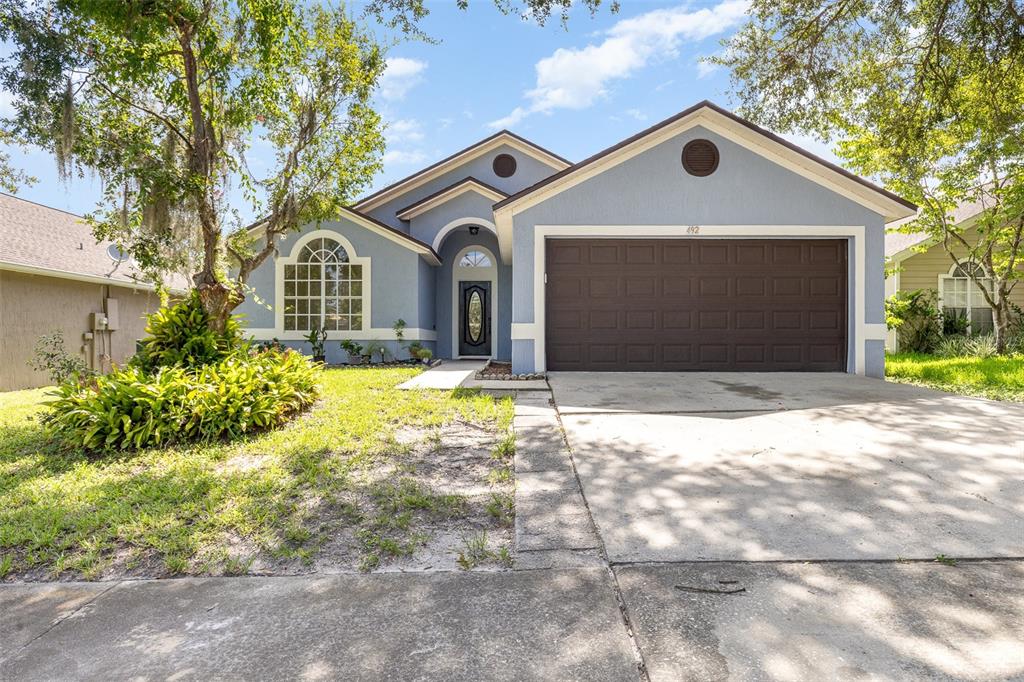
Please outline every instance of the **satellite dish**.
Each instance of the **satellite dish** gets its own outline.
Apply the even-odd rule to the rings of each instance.
[[[107,249],[107,254],[116,265],[128,259],[129,255],[123,251],[115,244],[111,244]]]

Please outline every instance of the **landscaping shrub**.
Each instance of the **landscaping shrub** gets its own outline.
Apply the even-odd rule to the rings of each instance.
[[[56,330],[50,334],[41,336],[35,346],[33,359],[28,362],[29,366],[36,370],[47,372],[52,382],[57,384],[87,380],[93,373],[81,356],[68,353],[65,344],[62,331]]]
[[[196,367],[218,362],[244,345],[239,322],[230,318],[223,333],[214,332],[208,325],[208,316],[197,295],[194,291],[185,299],[175,305],[157,310],[148,317],[146,329],[147,337],[142,341],[140,351],[132,358],[132,364],[148,371],[163,367]]]
[[[97,378],[84,387],[72,382],[62,384],[44,420],[59,437],[88,450],[126,449],[234,437],[278,425],[314,401],[318,393],[318,370],[306,357],[292,350],[239,351],[215,363],[192,369],[180,367],[162,367],[151,373],[138,366],[129,366]]]
[[[994,334],[984,334],[975,336],[969,336],[957,335],[945,337],[938,345],[935,354],[941,357],[947,358],[962,357],[989,358],[998,355]]]
[[[930,290],[917,290],[910,292],[899,292],[887,299],[885,303],[886,324],[889,329],[896,331],[900,350],[904,352],[932,353],[942,340],[942,317],[936,303],[936,293]]]

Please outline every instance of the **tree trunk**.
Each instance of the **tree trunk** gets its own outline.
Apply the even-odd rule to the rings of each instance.
[[[1010,313],[1007,299],[1003,296],[997,296],[996,304],[992,309],[994,335],[997,353],[1001,355],[1006,352],[1008,330],[1010,317]]]

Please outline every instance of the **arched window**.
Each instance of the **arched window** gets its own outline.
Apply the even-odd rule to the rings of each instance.
[[[363,278],[362,265],[350,264],[348,251],[338,242],[329,238],[319,238],[312,240],[304,246],[298,255],[294,264],[285,264],[284,269],[284,330],[289,331],[307,331],[321,327],[330,331],[339,330],[362,330]]]
[[[942,276],[940,280],[940,297],[944,316],[951,318],[960,317],[966,319],[970,333],[985,333],[993,330],[993,323],[991,309],[977,283],[978,282],[990,292],[992,291],[992,279],[984,276],[983,268],[976,262],[965,261],[959,266],[954,266],[947,275]],[[972,274],[976,279],[972,280]]]
[[[472,250],[465,253],[459,261],[459,267],[477,267],[484,268],[491,267],[492,263],[488,255],[481,251]]]

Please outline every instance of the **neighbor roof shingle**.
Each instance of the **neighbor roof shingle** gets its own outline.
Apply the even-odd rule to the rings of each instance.
[[[129,260],[118,264],[106,253],[112,242],[104,240],[97,242],[90,228],[80,216],[5,194],[0,193],[0,270],[6,264],[93,278],[103,278],[115,283],[150,285]],[[180,290],[188,285],[184,277],[176,276],[167,285]]]

